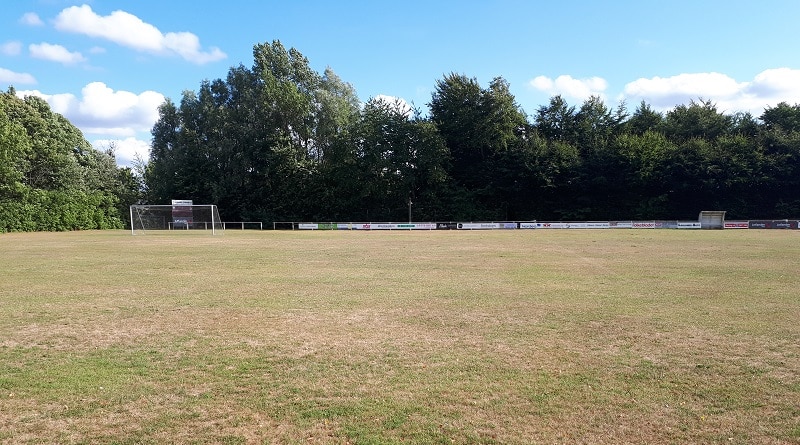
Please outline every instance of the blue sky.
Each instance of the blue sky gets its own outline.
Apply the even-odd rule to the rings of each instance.
[[[476,78],[484,87],[497,75],[505,78],[522,109],[531,116],[557,93],[577,107],[591,95],[601,96],[610,108],[624,100],[631,111],[643,100],[662,112],[695,99],[711,100],[724,112],[750,111],[755,116],[779,102],[800,103],[800,46],[797,41],[800,0],[781,0],[757,2],[734,0],[607,1],[439,0],[370,1],[324,0],[290,1],[125,0],[5,0],[0,18],[0,89],[13,85],[20,95],[39,95],[74,123],[97,148],[107,148],[114,140],[119,164],[128,165],[136,152],[146,160],[150,129],[157,118],[156,107],[167,97],[178,103],[182,90],[197,90],[202,80],[224,78],[232,65],[252,66],[252,45],[277,39],[303,53],[319,73],[329,66],[343,79],[353,85],[362,101],[379,96],[398,97],[425,110],[437,80],[452,72]]]

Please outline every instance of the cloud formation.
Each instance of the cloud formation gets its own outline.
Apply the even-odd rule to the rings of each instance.
[[[372,98],[376,101],[379,101],[393,108],[405,116],[410,117],[414,115],[414,107],[401,97],[380,94]]]
[[[30,26],[40,26],[44,25],[44,23],[37,14],[32,12],[28,12],[23,15],[19,20],[20,23]]]
[[[692,100],[709,100],[717,105],[717,109],[724,113],[749,112],[756,116],[760,115],[766,107],[776,105],[782,101],[791,104],[800,103],[800,70],[784,68],[766,70],[756,75],[753,80],[740,82],[727,75],[718,73],[697,73],[681,74],[670,77],[641,78],[627,84],[624,88],[623,97],[630,103],[637,103],[643,100],[658,110],[669,110],[680,104],[687,104]]]
[[[10,41],[3,43],[0,47],[0,54],[12,56],[20,55],[22,47],[22,43],[18,41]]]
[[[140,160],[146,162],[149,160],[150,142],[134,138],[135,137],[130,137],[123,139],[99,139],[92,142],[93,147],[101,151],[105,151],[109,149],[113,150],[118,165],[124,167],[133,167],[136,162]]]
[[[206,51],[202,51],[198,36],[188,32],[169,32],[165,34],[153,25],[145,22],[136,16],[121,10],[117,10],[106,16],[101,16],[97,14],[87,5],[69,7],[61,11],[54,21],[56,29],[63,31],[86,35],[92,37],[105,39],[120,45],[142,52],[160,55],[177,55],[188,61],[198,64],[203,64],[224,59],[228,56],[218,48],[213,47]]]
[[[37,82],[35,78],[31,74],[25,73],[20,73],[9,70],[8,69],[0,68],[0,84],[4,83],[13,85],[26,84],[36,84]]]
[[[567,98],[583,101],[593,96],[597,96],[605,100],[605,91],[608,87],[608,83],[605,79],[598,77],[592,77],[584,79],[576,79],[569,75],[561,75],[554,79],[544,76],[539,76],[530,81],[530,86],[538,90],[546,93],[552,96],[561,95]]]
[[[67,65],[73,65],[87,60],[80,52],[71,52],[61,45],[51,44],[43,42],[39,44],[33,44],[29,45],[30,55],[35,58],[57,62]]]
[[[138,94],[126,91],[115,91],[101,82],[94,82],[87,85],[82,89],[80,98],[70,94],[61,94],[47,95],[37,90],[17,91],[19,97],[32,96],[40,97],[49,103],[53,111],[61,114],[85,133],[123,137],[133,137],[139,132],[149,132],[158,118],[158,107],[164,102],[165,98],[162,94],[154,91],[146,91]]]
[[[708,100],[715,104],[718,110],[725,113],[748,112],[759,117],[766,107],[774,106],[781,102],[786,102],[790,104],[800,103],[800,70],[785,68],[763,70],[750,81],[739,81],[727,75],[715,72],[703,73],[684,73],[668,77],[640,78],[626,84],[616,100],[638,105],[642,100],[658,111],[668,111],[679,105],[688,105],[691,101]],[[565,74],[554,79],[544,76],[539,76],[530,81],[529,85],[535,89],[551,95],[561,95],[568,99],[581,102],[594,95],[606,101],[607,81],[598,77],[577,79]]]

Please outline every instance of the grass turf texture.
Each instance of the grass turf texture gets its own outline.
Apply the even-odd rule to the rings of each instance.
[[[604,231],[302,232],[228,232],[223,236],[178,232],[133,236],[123,231],[0,235],[0,443],[503,443],[800,443],[800,233],[787,231],[736,231],[612,230]]]

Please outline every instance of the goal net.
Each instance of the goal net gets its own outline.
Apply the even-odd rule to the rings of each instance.
[[[181,230],[185,231],[196,230],[210,231],[214,235],[224,233],[224,225],[220,218],[218,210],[216,205],[130,205],[131,230],[133,235],[144,234],[150,231],[162,231]]]

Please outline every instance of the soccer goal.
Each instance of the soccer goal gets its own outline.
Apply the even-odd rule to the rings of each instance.
[[[224,225],[220,218],[218,210],[216,205],[134,205],[130,205],[131,230],[133,235],[142,234],[152,231],[202,230],[209,231],[214,235],[224,233]]]

